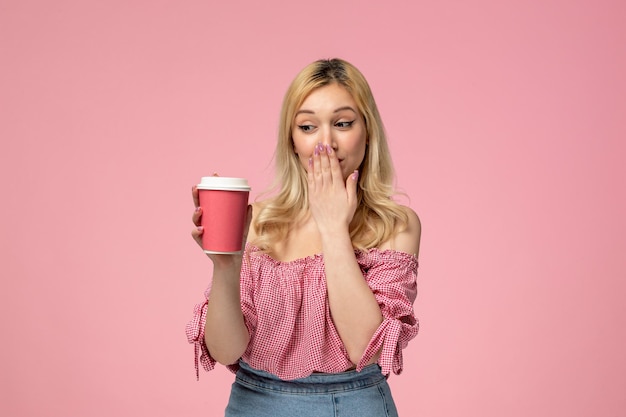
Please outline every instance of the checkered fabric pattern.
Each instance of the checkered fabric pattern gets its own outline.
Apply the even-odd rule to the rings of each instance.
[[[242,358],[252,367],[272,373],[285,380],[305,377],[314,372],[335,373],[342,372],[355,366],[350,360],[332,320],[328,301],[323,256],[319,254],[287,262],[279,262],[249,243],[245,247],[241,276],[241,305],[246,325],[250,334],[250,342]],[[378,362],[384,375],[402,373],[402,350],[418,333],[419,323],[414,314],[413,303],[417,295],[417,274],[418,262],[415,256],[400,251],[372,249],[366,252],[354,251],[357,261],[369,286],[377,299],[383,316],[383,321],[373,336],[356,368],[360,370],[380,351]],[[210,284],[205,293],[205,300],[195,306],[192,320],[187,324],[186,332],[189,343],[194,344],[196,374],[199,379],[199,361],[207,372],[212,370],[216,362],[210,355],[204,342],[204,330],[207,302],[210,292]],[[227,366],[233,372],[237,372],[238,364]]]

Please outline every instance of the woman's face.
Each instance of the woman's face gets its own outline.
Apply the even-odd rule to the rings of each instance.
[[[344,180],[360,166],[365,156],[367,133],[364,120],[358,109],[356,103],[348,91],[342,85],[332,83],[312,91],[307,97],[296,112],[292,134],[294,150],[304,168],[308,169],[308,161],[313,155],[316,144],[331,145],[339,160]]]

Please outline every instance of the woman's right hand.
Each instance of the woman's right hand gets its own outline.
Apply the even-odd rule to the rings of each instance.
[[[196,227],[192,230],[191,235],[198,245],[202,248],[202,237],[204,230],[201,224],[202,214],[202,209],[199,203],[199,194],[196,184],[192,188],[192,193],[195,209],[191,219]],[[243,253],[243,249],[240,253],[232,254],[206,254],[213,262],[215,267],[227,267],[236,266],[240,267]],[[248,204],[247,213],[247,218],[242,241],[242,248],[244,248],[247,241],[248,232],[252,217],[252,206]]]
[[[198,245],[202,248],[202,241],[203,227],[201,226],[202,210],[199,203],[199,194],[196,184],[192,188],[192,195],[195,208],[194,212],[192,216],[192,221],[196,227],[192,231],[192,236]]]

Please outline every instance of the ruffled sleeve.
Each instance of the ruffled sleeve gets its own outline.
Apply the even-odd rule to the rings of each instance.
[[[186,330],[186,334],[188,342],[194,345],[194,362],[197,380],[199,377],[199,363],[201,363],[204,369],[207,371],[214,369],[216,361],[210,356],[204,340],[204,331],[206,320],[206,314],[209,292],[210,294],[210,284],[205,293],[205,297],[204,302],[195,305],[192,319],[187,323]]]
[[[418,262],[415,256],[407,253],[390,250],[380,251],[375,249],[365,253],[358,253],[357,258],[365,277],[377,300],[383,316],[383,321],[374,334],[357,366],[357,370],[361,370],[380,350],[378,362],[384,375],[388,375],[392,371],[396,374],[400,374],[403,368],[402,351],[417,334],[419,330],[419,322],[414,313],[413,304],[417,295],[417,272]]]

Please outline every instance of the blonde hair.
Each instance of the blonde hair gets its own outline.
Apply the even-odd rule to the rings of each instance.
[[[272,188],[277,194],[265,201],[253,224],[256,237],[253,243],[266,253],[272,250],[272,243],[287,237],[290,225],[302,219],[308,208],[307,174],[294,150],[292,136],[295,114],[309,94],[316,89],[332,83],[341,84],[352,96],[365,122],[368,143],[364,159],[359,168],[359,177],[357,189],[357,208],[349,227],[352,243],[355,248],[365,250],[379,246],[408,224],[408,216],[400,205],[390,198],[395,194],[393,187],[394,171],[383,125],[371,90],[366,80],[356,67],[340,58],[313,62],[303,69],[292,82],[285,95],[281,111],[277,146],[275,152],[276,173]]]

